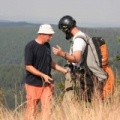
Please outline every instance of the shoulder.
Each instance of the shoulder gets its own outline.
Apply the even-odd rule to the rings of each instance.
[[[77,48],[77,47],[81,48],[79,47],[84,48],[85,48],[86,44],[86,42],[81,38],[76,38],[74,41],[74,45],[73,46]]]
[[[84,38],[86,38],[86,34],[81,31],[80,31],[73,37],[73,41],[85,42]]]
[[[29,49],[27,50],[31,49],[32,50],[36,45],[34,44],[36,44],[35,40],[32,40],[25,45],[25,50],[26,50]]]
[[[30,48],[35,45],[35,40],[31,40],[33,41],[28,42],[25,47],[26,48]]]
[[[35,40],[32,40],[25,45],[28,46],[29,46],[35,43]]]
[[[73,40],[74,42],[74,44],[84,45],[85,47],[86,43],[85,40],[83,38],[79,37],[78,37]]]

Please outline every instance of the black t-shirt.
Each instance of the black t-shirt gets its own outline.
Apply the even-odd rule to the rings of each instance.
[[[34,40],[33,40],[27,44],[25,48],[25,65],[31,65],[35,67],[36,69],[45,74],[50,76],[51,78],[51,60],[52,62],[51,53],[50,44],[48,42],[44,44],[39,44]],[[26,69],[26,74],[25,81],[27,84],[37,86],[41,86],[43,85],[43,81],[41,77],[36,76],[32,74],[28,71]]]

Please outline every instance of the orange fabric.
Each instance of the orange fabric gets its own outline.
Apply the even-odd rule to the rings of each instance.
[[[54,86],[55,85],[51,84],[48,86],[39,87],[33,86],[26,84],[25,83],[26,94],[27,102],[27,106],[25,116],[25,120],[34,120],[36,116],[39,101],[40,103],[41,101],[41,111],[40,120],[49,120],[51,112],[51,101],[53,93]]]
[[[114,74],[111,68],[108,64],[109,57],[108,50],[106,44],[104,44],[99,48],[101,49],[102,59],[102,67],[108,74],[108,78],[105,82],[104,87],[103,85],[102,99],[104,99],[108,97],[112,94],[114,87],[114,83],[115,77],[114,79]]]
[[[109,66],[104,66],[103,68],[108,74],[108,78],[105,83],[103,87],[103,91],[102,96],[103,99],[108,97],[112,94],[114,87],[114,80],[115,80],[113,71],[112,70]]]
[[[106,44],[103,44],[100,48],[102,56],[102,64],[103,66],[108,64],[108,58],[109,58],[108,54],[108,50]]]

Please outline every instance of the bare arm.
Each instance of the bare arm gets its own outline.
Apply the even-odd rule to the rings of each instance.
[[[56,55],[63,57],[70,62],[79,63],[80,60],[82,55],[82,51],[76,51],[75,50],[74,55],[70,55],[70,54],[65,52],[61,49],[62,48],[57,45],[55,49],[55,47],[53,47],[53,53]]]
[[[52,83],[48,80],[54,80],[52,78],[45,74],[39,71],[34,67],[31,65],[27,65],[25,66],[27,71],[28,71],[34,75],[41,77],[42,77],[45,82],[50,83]]]
[[[63,67],[62,67],[53,61],[52,62],[51,64],[52,68],[53,68],[58,71],[63,72],[61,73],[65,74],[69,71]]]

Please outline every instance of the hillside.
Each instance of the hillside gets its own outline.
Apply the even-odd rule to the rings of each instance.
[[[22,96],[22,100],[23,102],[25,98],[24,93],[24,88],[23,86],[25,73],[24,64],[24,48],[27,43],[32,40],[36,37],[39,26],[38,24],[30,24],[26,23],[10,24],[10,22],[8,26],[8,24],[1,25],[0,23],[0,88],[2,88],[4,92],[5,96],[4,97],[4,104],[11,108],[15,107],[19,103]],[[82,31],[86,33],[91,37],[96,36],[101,36],[105,38],[108,45],[110,58],[110,63],[114,70],[119,69],[116,71],[120,70],[120,66],[118,62],[115,62],[114,58],[116,55],[120,55],[120,48],[117,40],[120,35],[120,28],[81,28]],[[56,33],[54,34],[53,38],[50,42],[51,46],[60,45],[65,51],[69,51],[70,41],[65,40],[65,35],[60,31],[58,29],[56,25],[53,25],[54,29]],[[59,57],[57,57],[52,54],[54,60],[58,63],[63,66],[66,62],[65,60]],[[56,81],[60,81],[64,80],[61,74],[57,72],[57,73],[53,71],[53,76]],[[18,103],[15,104],[11,101],[14,101],[16,96],[17,96]],[[23,93],[23,97],[22,95]]]

